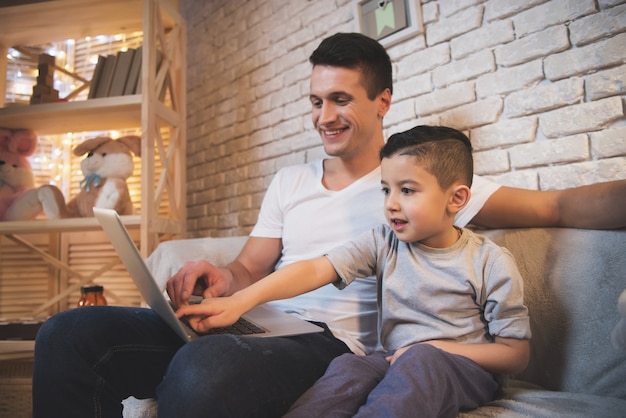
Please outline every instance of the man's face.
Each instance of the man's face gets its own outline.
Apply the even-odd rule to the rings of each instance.
[[[376,153],[382,144],[382,118],[389,108],[391,96],[388,91],[383,92],[373,100],[369,99],[361,78],[361,71],[342,67],[320,66],[315,66],[312,71],[310,100],[312,105],[312,122],[322,138],[325,151],[328,155],[346,158],[355,157],[371,147],[376,147]]]

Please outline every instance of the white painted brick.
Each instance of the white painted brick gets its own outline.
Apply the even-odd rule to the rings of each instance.
[[[408,56],[402,61],[402,65],[398,69],[398,80],[406,79],[412,76],[422,74],[450,61],[450,52],[448,44],[441,44],[423,51],[420,51],[410,56]]]
[[[437,21],[439,18],[439,8],[437,2],[429,2],[421,5],[423,22],[424,24],[428,24]]]
[[[309,99],[303,97],[297,101],[286,104],[283,109],[283,115],[286,120],[299,117],[306,116],[308,121],[310,115],[311,109],[311,105]]]
[[[413,100],[402,100],[393,102],[391,107],[384,119],[386,123],[393,124],[408,120],[415,120],[416,116],[415,109],[415,105]]]
[[[539,181],[537,172],[533,169],[529,170],[518,170],[498,175],[490,176],[484,176],[487,178],[504,186],[534,190],[539,190]]]
[[[319,38],[315,43],[318,44],[321,40],[321,39],[338,32],[347,32],[353,30],[352,20],[353,18],[351,7],[343,8],[335,8],[331,6],[329,8],[329,12],[324,19],[313,21],[310,25],[313,29],[314,34]]]
[[[522,89],[526,88],[537,83],[543,79],[543,66],[541,60],[539,59],[527,63],[508,68],[504,67],[495,72],[478,77],[476,81],[476,93],[479,98],[483,98],[488,96],[505,94]]]
[[[516,30],[517,36],[522,37],[535,32],[541,31],[548,27],[558,24],[569,22],[575,19],[596,12],[596,7],[595,0],[552,0],[546,3],[525,11],[513,17]]]
[[[626,127],[620,127],[622,128],[609,129],[599,132],[595,132],[590,134],[592,154],[595,158],[606,158],[615,156],[626,155]]]
[[[426,40],[428,45],[431,46],[447,41],[453,38],[478,28],[481,26],[483,10],[482,6],[477,6],[458,13],[448,18],[442,18],[436,23],[431,24],[426,27]]]
[[[426,44],[424,35],[419,35],[403,43],[394,44],[394,45],[387,49],[388,55],[389,55],[393,65],[408,56],[414,54],[418,51],[426,50]],[[394,75],[397,74],[397,67],[394,71]]]
[[[515,37],[512,21],[507,20],[503,21],[498,21],[465,34],[451,40],[450,44],[453,58],[458,59],[465,57],[475,52],[513,41]]]
[[[523,144],[509,148],[511,166],[515,169],[533,167],[549,164],[572,162],[581,161],[589,157],[589,148],[587,135],[576,135],[568,137],[551,140],[546,140],[537,142],[530,144]]]
[[[622,5],[578,20],[573,22],[569,25],[570,33],[570,39],[574,45],[583,45],[620,32],[623,32],[626,27],[626,5]]]
[[[561,25],[549,28],[544,31],[530,35],[510,43],[499,46],[495,48],[496,60],[497,64],[507,67],[516,65],[561,51],[566,50],[570,45],[566,26]]]
[[[310,90],[310,86],[311,66],[308,62],[308,57],[306,61],[295,65],[291,68],[285,71],[282,76],[284,85],[288,85],[299,84],[302,91],[302,86],[306,86],[306,91]]]
[[[493,54],[490,50],[484,50],[457,61],[453,61],[445,65],[440,66],[433,70],[432,75],[434,83],[437,88],[445,87],[455,83],[472,79],[483,74],[491,72],[495,70],[495,60]]]
[[[285,120],[272,128],[274,138],[276,138],[293,135],[301,132],[304,128],[302,124],[302,119],[298,118],[294,118]]]
[[[481,3],[483,0],[445,0],[447,1],[439,2],[440,6],[441,15],[448,17],[460,11],[476,5]]]
[[[306,157],[305,162],[309,162],[320,159],[327,158],[328,156],[325,152],[322,146],[317,146],[319,147],[312,148],[306,151]]]
[[[278,91],[273,92],[270,96],[270,105],[274,110],[288,103],[292,102],[294,97],[298,97],[300,90],[299,86],[295,85],[291,86],[288,86]]]
[[[614,180],[622,179],[626,179],[626,157],[617,157],[615,158],[596,161],[590,161],[567,165],[544,168],[539,169],[540,186],[542,190],[556,190]]]
[[[616,95],[626,95],[626,64],[612,69],[598,72],[585,77],[585,84],[587,100],[595,100],[606,97]]]
[[[524,118],[508,120],[501,120],[496,123],[474,129],[471,131],[470,136],[473,148],[477,151],[489,149],[501,146],[506,146],[530,142],[534,140],[538,122],[537,117]]]
[[[539,4],[546,2],[548,0],[526,0],[522,1],[518,0],[490,0],[486,2],[485,11],[485,19],[490,22],[499,19],[506,18]]]
[[[614,65],[623,64],[625,59],[624,46],[626,43],[626,32],[609,39],[594,43],[583,47],[570,50],[554,55],[546,57],[544,64],[545,77],[551,80],[561,79],[566,77],[585,74],[599,69]]]
[[[439,126],[443,125],[441,119],[442,118],[438,115],[428,115],[430,116],[423,117],[419,117],[414,125],[414,126],[421,125]]]
[[[312,129],[301,133],[298,133],[288,138],[287,138],[291,152],[301,151],[305,151],[320,144],[320,138],[318,132]]]
[[[472,103],[467,104],[444,112],[440,115],[441,124],[445,126],[450,126],[460,130],[466,130],[495,122],[502,112],[502,100],[496,97],[492,97]]]
[[[580,102],[584,96],[584,83],[582,78],[571,78],[551,84],[540,85],[516,92],[510,94],[505,100],[505,114],[510,117],[515,117],[539,113],[565,106],[569,104]]]
[[[600,9],[603,10],[612,6],[618,5],[619,4],[624,3],[624,0],[599,0]]]
[[[389,138],[392,134],[405,131],[419,125],[428,125],[435,126],[439,125],[439,119],[435,122],[429,122],[422,119],[416,119],[415,118],[401,122],[386,125],[384,132],[384,138]]]
[[[622,101],[619,97],[614,97],[594,102],[571,106],[540,115],[540,130],[548,137],[556,137],[597,130],[616,120],[624,117]]]
[[[466,83],[459,83],[443,89],[436,90],[432,93],[420,96],[415,99],[415,114],[419,116],[427,115],[471,102],[475,100],[474,83],[468,82]]]
[[[474,172],[479,175],[495,174],[507,171],[511,168],[510,167],[507,150],[497,149],[479,152],[473,153],[474,161]]]
[[[405,79],[399,81],[394,84],[393,102],[432,92],[433,88],[431,80],[431,73],[427,72],[428,73],[421,74]]]

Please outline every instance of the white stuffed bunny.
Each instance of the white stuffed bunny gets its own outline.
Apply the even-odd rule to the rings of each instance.
[[[50,219],[77,217],[93,217],[93,207],[114,209],[121,215],[126,215],[134,213],[131,197],[125,180],[132,175],[134,167],[132,157],[132,153],[139,156],[141,149],[141,138],[137,136],[125,136],[115,140],[108,137],[98,137],[87,140],[76,147],[72,152],[78,156],[87,154],[85,159],[80,163],[84,178],[80,183],[81,187],[80,193],[66,203],[60,190],[54,186],[43,186],[39,192],[39,196],[46,216]]]

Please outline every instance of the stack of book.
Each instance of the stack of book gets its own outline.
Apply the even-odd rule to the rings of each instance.
[[[91,82],[88,98],[98,98],[137,94],[141,93],[141,85],[140,78],[142,55],[141,47],[134,49],[129,49],[119,52],[115,55],[99,56]]]

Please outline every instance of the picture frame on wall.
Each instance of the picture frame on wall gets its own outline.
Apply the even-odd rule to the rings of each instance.
[[[387,47],[423,33],[423,23],[421,5],[420,0],[352,0],[359,32],[380,42],[383,46]]]

